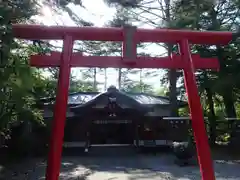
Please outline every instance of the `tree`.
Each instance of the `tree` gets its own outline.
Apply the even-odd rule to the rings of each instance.
[[[162,87],[158,89],[157,89],[154,94],[158,96],[166,96],[166,95],[168,92],[167,87]]]
[[[33,46],[28,44],[23,41],[13,39],[12,32],[12,23],[24,23],[33,15],[37,12],[36,6],[37,2],[33,1],[5,1],[1,3],[0,12],[0,20],[1,28],[0,35],[1,39],[0,54],[0,74],[1,78],[0,87],[0,135],[7,139],[11,133],[11,129],[15,126],[22,124],[26,125],[33,120],[34,122],[42,123],[42,118],[41,114],[35,105],[39,94],[44,94],[44,79],[40,75],[39,71],[33,68],[30,68],[28,64],[28,57],[33,53],[38,53],[37,49]],[[21,136],[25,133],[20,133],[19,136]]]
[[[236,43],[232,42],[232,43],[224,48],[218,46],[214,47],[210,46],[193,46],[193,52],[201,53],[201,56],[206,56],[210,57],[214,56],[218,57],[220,65],[220,72],[206,71],[198,71],[196,74],[196,78],[198,83],[201,99],[207,102],[203,102],[205,105],[205,109],[209,117],[210,127],[211,130],[210,133],[212,143],[215,143],[216,135],[215,128],[216,130],[216,117],[214,108],[216,103],[216,97],[221,96],[223,100],[222,102],[225,106],[226,115],[229,117],[236,117],[235,109],[234,104],[236,100],[234,97],[236,97],[237,81],[239,74],[237,69],[239,69],[239,64],[236,60],[236,56],[239,52],[239,48]],[[215,2],[215,4],[211,1],[206,0],[201,2],[196,0],[188,1],[181,0],[175,2],[174,13],[175,13],[174,18],[175,23],[178,27],[185,28],[200,30],[213,30],[217,31],[226,30],[234,30],[239,20],[235,17],[239,17],[239,11],[237,3],[233,1],[219,1]]]
[[[100,84],[97,80],[97,74],[101,72],[101,70],[97,68],[86,68],[79,71],[82,73],[82,80],[83,82],[91,84],[92,88],[91,87],[91,91],[97,92],[98,90],[98,85]]]
[[[139,24],[149,25],[149,26],[157,28],[162,27],[172,28],[176,28],[177,27],[173,26],[172,19],[171,4],[172,4],[170,0],[161,1],[139,0],[126,1],[116,0],[105,0],[105,1],[109,6],[113,6],[117,8],[117,9],[120,8],[124,9],[129,12],[130,16],[132,22]],[[175,116],[177,115],[177,89],[176,85],[178,76],[178,73],[174,70],[169,70],[171,71],[167,71],[168,75],[169,85],[169,94],[171,103],[171,107],[172,115]],[[165,48],[167,52],[168,55],[171,55],[173,47],[173,45],[171,44],[158,44],[161,46]]]
[[[179,9],[179,3],[176,7],[178,14],[182,12],[182,16],[179,14],[179,20],[177,24],[181,24],[186,27],[186,26],[192,29],[221,30],[233,30],[236,23],[237,18],[236,17],[239,12],[235,10],[237,10],[237,6],[233,3],[227,2],[229,1],[220,2],[213,4],[209,3],[209,1],[202,1],[197,7],[195,1],[190,1],[185,4],[185,11],[183,4],[184,4],[181,0],[180,2],[178,2],[182,4],[182,11],[180,7]],[[219,60],[221,68],[220,73],[215,73],[208,71],[206,75],[202,70],[198,77],[202,80],[205,79],[204,84],[208,86],[214,82],[208,80],[210,75],[214,79],[223,82],[230,82],[225,78],[229,76],[229,72],[233,72],[231,63],[234,63],[236,68],[237,64],[235,59],[230,59],[234,56],[229,56],[230,51],[234,49],[236,55],[236,48],[235,50],[236,45],[231,44],[232,48],[225,48],[225,50],[221,47],[214,48],[207,46],[195,46],[195,52],[199,52],[202,56],[217,56]],[[231,97],[231,92],[234,86],[229,84],[226,86],[222,86],[221,90],[228,88],[228,90],[224,90],[224,92],[221,92],[221,95],[225,96],[227,100],[233,99]],[[234,114],[233,106],[225,102],[227,112],[228,116],[235,116]],[[184,16],[186,17],[186,13],[190,14],[191,18],[183,20],[181,17]],[[226,24],[225,19],[230,19]],[[220,87],[219,90],[214,89],[219,93]],[[226,91],[229,95],[224,94]],[[229,108],[232,110],[227,110]]]
[[[132,83],[127,85],[127,86],[124,87],[123,91],[128,92],[132,92],[137,93],[142,92],[146,93],[153,94],[153,87],[150,85],[143,82],[132,82]]]
[[[156,74],[152,73],[150,73],[150,71],[139,69],[125,69],[119,68],[117,69],[118,75],[118,83],[119,89],[125,90],[134,88],[140,90],[138,91],[143,92],[146,84],[142,82],[144,78],[147,78],[151,76],[156,76]],[[133,25],[134,20],[133,15],[130,10],[121,6],[117,6],[116,9],[116,13],[112,20],[106,24],[108,25],[106,26],[115,27],[125,27],[123,26]],[[120,43],[108,43],[107,46],[108,52],[110,52],[111,53],[107,55],[114,55],[121,56],[122,54],[122,48]],[[141,44],[137,44],[137,50],[141,49],[143,51],[146,46],[147,45]],[[135,76],[135,77],[139,76],[139,82],[130,78],[131,76]],[[141,52],[137,51],[137,55],[140,55],[149,56],[148,54]],[[135,87],[139,86],[136,88]]]

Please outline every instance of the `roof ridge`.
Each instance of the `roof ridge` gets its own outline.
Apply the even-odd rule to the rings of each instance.
[[[162,96],[158,96],[153,94],[142,92],[131,92],[123,91],[119,91],[117,92],[123,94],[136,101],[142,104],[150,104],[154,105],[161,104],[170,104],[170,98],[168,97]],[[84,104],[102,94],[107,93],[107,91],[103,92],[93,92],[80,91],[76,92],[73,92],[68,94],[69,97],[76,95],[77,97],[79,94],[80,98],[79,100],[71,99],[69,99],[69,104],[74,103],[72,104],[77,104],[78,100],[79,102],[79,104]],[[41,98],[40,101],[54,101],[55,97],[51,97],[49,98]],[[179,100],[177,100],[178,102],[177,104],[181,106],[187,105],[187,102]],[[81,97],[82,94],[82,99]],[[86,100],[85,98],[86,96]]]

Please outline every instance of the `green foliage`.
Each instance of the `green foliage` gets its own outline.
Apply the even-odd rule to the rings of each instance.
[[[93,83],[94,82],[89,81],[77,80],[71,80],[70,82],[70,86],[69,93],[74,92],[97,92],[98,90],[97,86],[96,88],[94,88]]]
[[[13,126],[29,121],[41,122],[42,118],[40,112],[35,107],[35,101],[41,97],[53,97],[56,93],[58,73],[58,68],[49,68],[50,77],[44,77],[42,71],[28,67],[28,58],[31,54],[40,52],[45,53],[53,48],[45,44],[45,47],[35,47],[24,42],[13,40],[11,24],[14,23],[25,22],[33,15],[37,12],[36,5],[37,1],[28,0],[22,1],[9,1],[3,2],[0,6],[0,39],[1,43],[0,50],[0,75],[1,79],[0,84],[0,132],[6,135]],[[189,0],[164,1],[170,6],[166,9],[162,9],[160,1],[153,1],[160,6],[158,8],[151,7],[150,2],[143,0],[128,1],[106,0],[109,5],[113,5],[118,11],[113,19],[107,26],[119,27],[128,24],[132,24],[137,20],[141,19],[146,24],[150,24],[155,27],[160,27],[165,26],[178,29],[184,28],[200,30],[235,30],[239,22],[239,1],[235,0],[217,1],[215,5],[209,0],[199,1]],[[233,110],[239,115],[239,106],[240,90],[239,71],[240,65],[239,61],[240,51],[240,45],[233,41],[231,44],[225,47],[199,46],[193,46],[192,51],[207,57],[218,56],[221,67],[221,72],[205,71],[198,71],[196,77],[204,110],[204,114],[213,117],[221,118],[234,115]],[[118,79],[119,85],[123,90],[133,92],[144,92],[153,93],[152,87],[143,82],[143,78],[153,76],[153,73],[140,70],[119,69]],[[77,52],[84,51],[92,55],[121,55],[121,45],[117,43],[103,42],[77,42]],[[96,79],[96,74],[103,72],[94,68],[90,68],[80,72],[83,76],[82,81],[72,76],[70,80],[70,92],[85,91],[96,91],[99,84]],[[84,20],[75,13],[68,7],[69,3],[74,3],[83,7],[82,1],[66,0],[60,0],[58,6],[65,11],[78,26],[93,26],[93,24]],[[182,116],[188,116],[188,109],[182,109],[179,114]],[[139,76],[139,81],[134,81],[128,76],[130,75]],[[183,81],[179,88],[179,92],[184,93]],[[157,91],[158,94],[165,95],[164,89]],[[144,17],[141,15],[146,13],[152,17]],[[179,76],[182,79],[182,74],[178,73],[173,79]],[[177,47],[173,45],[172,49],[177,52]],[[167,81],[173,78],[168,76]],[[154,12],[157,9],[159,14]],[[152,20],[157,17],[156,21]]]
[[[194,46],[195,52],[199,53],[203,56],[211,57],[215,56],[218,57],[220,65],[220,72],[206,71],[199,71],[197,77],[200,93],[205,91],[210,92],[211,90],[213,96],[219,95],[223,97],[223,102],[225,106],[227,116],[235,116],[234,101],[236,101],[237,90],[239,86],[238,85],[240,63],[237,60],[240,51],[238,43],[232,42],[233,43],[223,48],[219,46],[215,47],[205,46]],[[239,14],[239,11],[234,3],[228,1],[222,2],[218,2],[215,6],[207,1],[202,1],[202,2],[185,11],[185,13],[195,11],[200,13],[195,15],[190,16],[195,18],[196,24],[186,22],[193,25],[192,29],[219,30],[234,30],[234,24],[240,21],[236,18]],[[189,7],[190,1],[185,7]],[[182,8],[176,8],[180,11]],[[203,96],[208,94],[202,93]],[[185,20],[179,19],[181,22]],[[229,19],[227,23],[225,20]],[[184,9],[184,6],[181,7]]]
[[[142,2],[144,1],[142,0],[103,0],[110,6],[121,6],[125,8],[135,8],[140,6],[138,5]]]
[[[41,114],[38,110],[34,108],[35,101],[35,97],[32,92],[35,87],[34,79],[37,80],[34,76],[33,70],[31,69],[27,63],[28,55],[29,57],[28,49],[22,48],[18,45],[16,45],[16,49],[12,49],[12,51],[9,55],[8,61],[4,68],[1,68],[1,75],[2,79],[0,83],[0,87],[1,91],[0,96],[0,130],[1,132],[6,130],[12,126],[22,122],[23,121],[35,120],[40,121],[42,120]]]
[[[166,87],[162,87],[158,89],[155,91],[155,93],[156,95],[161,96],[166,96],[168,93],[168,89]]]
[[[83,0],[56,0],[56,2],[58,2],[60,6],[61,6],[65,7],[66,6],[70,3],[73,3],[77,5],[83,6],[82,1]]]
[[[153,89],[152,86],[142,82],[132,82],[131,80],[131,83],[129,83],[126,85],[122,87],[122,90],[126,92],[143,92],[151,94],[153,93]]]
[[[179,116],[184,117],[189,117],[189,111],[188,107],[183,107],[185,108],[180,108],[179,111]]]
[[[233,42],[229,45],[225,47],[217,46],[196,45],[192,47],[192,51],[199,54],[204,57],[216,57],[219,59],[220,67],[220,71],[216,72],[208,70],[206,71],[198,71],[196,74],[196,78],[205,115],[209,116],[209,125],[211,141],[216,140],[216,132],[218,128],[216,121],[218,119],[224,119],[224,117],[236,117],[236,108],[239,103],[237,99],[239,86],[238,85],[240,63],[237,60],[240,52],[239,45],[235,42]],[[175,21],[176,28],[185,28],[199,30],[208,30],[221,31],[225,30],[231,31],[235,29],[236,25],[239,21],[238,17],[240,12],[236,5],[233,1],[218,1],[213,4],[213,2],[208,0],[200,1],[181,1],[175,1],[175,4],[173,8],[174,16],[173,20]],[[227,137],[224,134],[223,137]]]
[[[208,30],[221,31],[235,31],[239,25],[240,10],[239,8],[239,0],[234,1],[230,0],[222,1],[203,0],[203,1],[190,0],[162,1],[155,1],[148,3],[148,1],[127,1],[132,2],[133,6],[124,6],[123,1],[108,0],[106,1],[109,5],[113,5],[118,9],[125,8],[129,14],[136,14],[135,20],[140,20],[149,25],[156,27],[169,27],[177,29],[183,29],[200,30],[204,31]],[[198,53],[203,57],[216,57],[219,59],[220,67],[220,72],[215,72],[210,70],[202,71],[198,71],[196,74],[196,78],[205,116],[209,116],[210,129],[214,131],[216,119],[224,119],[224,117],[232,117],[239,116],[239,93],[240,85],[239,77],[240,61],[239,63],[240,52],[239,43],[235,41],[225,47],[217,46],[194,45],[191,52]],[[163,84],[168,84],[170,79],[170,90],[173,91],[168,94],[172,97],[174,90],[174,79],[179,78],[179,87],[175,94],[175,97],[179,92],[183,99],[186,99],[186,93],[185,91],[182,73],[174,74],[177,76],[173,76],[169,72],[163,80]],[[188,115],[187,111],[184,110],[179,112],[182,115]],[[134,18],[132,15],[128,21],[132,22]],[[179,50],[174,46],[174,52]],[[165,6],[161,6],[163,1]],[[161,91],[157,93],[163,93],[163,89]]]
[[[236,112],[237,114],[237,118],[240,118],[240,103],[235,103]]]
[[[28,65],[28,58],[30,54],[33,50],[28,46],[22,46],[23,42],[15,41],[12,35],[12,23],[24,22],[31,16],[35,14],[36,10],[34,7],[34,1],[4,1],[0,7],[0,35],[1,39],[0,54],[0,75],[1,79],[0,84],[0,133],[7,137],[12,127],[14,126],[30,120],[41,121],[42,119],[41,115],[38,110],[34,108],[35,101],[35,97],[33,96],[32,91],[34,88],[34,78],[32,69]]]

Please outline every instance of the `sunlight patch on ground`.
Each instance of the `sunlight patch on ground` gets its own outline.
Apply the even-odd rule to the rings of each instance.
[[[105,155],[104,157],[100,156],[94,156],[82,157],[78,156],[70,157],[63,157],[62,160],[61,173],[60,180],[80,179],[97,180],[145,180],[194,180],[201,180],[201,178],[198,166],[180,167],[174,164],[174,156],[170,154],[146,155],[138,155],[136,154],[131,156]],[[33,159],[19,165],[15,164],[13,169],[9,172],[8,176],[5,175],[3,179],[14,180],[29,180],[44,179],[46,165],[46,161]],[[216,179],[221,180],[240,180],[240,164],[232,161],[218,161],[220,160],[214,162]],[[122,153],[120,152],[116,154]]]

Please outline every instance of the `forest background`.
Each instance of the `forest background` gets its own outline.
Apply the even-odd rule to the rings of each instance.
[[[54,50],[61,51],[62,41],[43,41],[36,43],[14,39],[12,35],[12,23],[77,26],[120,27],[126,25],[132,25],[145,28],[161,28],[221,31],[237,31],[240,23],[240,0],[93,0],[55,0],[49,1],[41,0],[32,0],[18,1],[6,0],[0,4],[0,35],[1,39],[0,54],[0,133],[3,140],[10,138],[12,129],[16,125],[24,123],[35,123],[44,124],[40,110],[35,106],[37,101],[43,97],[55,97],[58,74],[58,68],[37,69],[29,66],[28,62],[30,54],[47,53]],[[210,133],[214,143],[216,138],[216,120],[224,120],[228,117],[235,118],[240,117],[240,45],[237,39],[226,46],[193,46],[191,51],[205,57],[218,57],[220,65],[220,72],[209,71],[196,71],[196,77],[204,113],[208,118],[211,129]],[[182,71],[170,70],[125,69],[73,68],[71,75],[69,92],[88,91],[104,91],[109,85],[116,85],[119,89],[129,92],[142,92],[169,97],[171,102],[171,111],[173,116],[188,116],[188,109],[177,110],[177,99],[187,100],[184,84]],[[83,52],[88,55],[121,55],[121,45],[117,43],[76,41],[74,45],[74,51]],[[177,51],[177,46],[173,44],[153,43],[141,43],[138,48],[138,54],[162,57]]]

